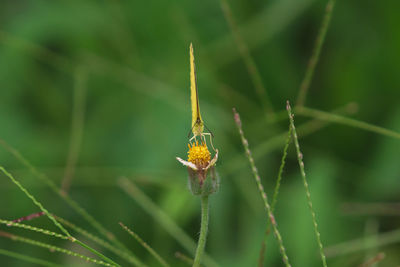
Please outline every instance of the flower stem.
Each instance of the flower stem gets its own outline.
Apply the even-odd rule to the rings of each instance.
[[[204,251],[208,229],[209,212],[208,197],[209,196],[203,196],[201,199],[201,212],[202,210],[201,223],[200,234],[198,244],[196,251],[193,267],[199,267],[200,265],[202,256]]]

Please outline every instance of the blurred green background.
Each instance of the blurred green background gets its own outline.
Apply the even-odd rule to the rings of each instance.
[[[176,250],[192,256],[175,238],[136,201],[127,195],[118,184],[119,177],[128,177],[194,240],[198,238],[200,218],[200,201],[187,191],[187,171],[175,160],[175,156],[186,157],[191,118],[189,98],[189,42],[194,44],[202,117],[214,134],[214,145],[221,151],[217,169],[221,177],[220,193],[211,196],[210,230],[206,251],[220,266],[256,266],[266,226],[266,214],[232,117],[232,106],[238,109],[267,194],[272,196],[284,144],[282,140],[288,127],[285,109],[287,99],[295,103],[324,13],[326,1],[301,0],[259,1],[228,1],[240,35],[248,47],[277,116],[275,121],[266,116],[260,99],[218,1],[39,1],[19,1],[1,0],[0,8],[0,138],[13,147],[60,187],[65,176],[71,177],[70,196],[114,234],[147,265],[158,266],[156,261],[117,224],[121,221],[134,230],[173,266],[188,266],[174,256]],[[296,119],[309,183],[324,247],[359,238],[358,250],[350,253],[337,248],[328,260],[329,266],[357,266],[382,251],[387,256],[378,266],[395,266],[400,264],[400,237],[393,234],[390,244],[378,246],[382,233],[396,231],[400,222],[400,207],[392,205],[400,201],[400,140],[338,124],[316,122],[317,127],[306,123],[313,119],[296,114]],[[306,106],[330,112],[339,109],[346,116],[400,132],[400,62],[399,1],[368,1],[338,1],[306,101]],[[321,266],[305,193],[292,143],[290,149],[275,214],[292,266]],[[51,212],[97,234],[95,230],[1,145],[0,164],[12,173]],[[0,219],[14,219],[40,211],[5,175],[0,174]],[[91,266],[85,261],[0,237],[0,248],[44,259],[67,266]],[[26,231],[1,225],[0,230],[51,243],[90,255],[69,243]],[[270,234],[265,255],[265,266],[283,266],[275,239]],[[1,266],[32,266],[28,263],[0,255]],[[47,218],[42,217],[26,223],[58,231]],[[125,266],[126,262],[100,247],[92,245]],[[374,237],[364,242],[366,236]]]

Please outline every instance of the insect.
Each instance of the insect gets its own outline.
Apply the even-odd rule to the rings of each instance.
[[[213,134],[211,132],[204,123],[201,116],[200,111],[199,98],[198,93],[196,73],[194,58],[193,46],[191,42],[190,47],[190,83],[191,99],[192,121],[192,126],[189,132],[188,139],[193,132],[193,136],[189,139],[189,143],[198,136],[205,142],[205,137],[207,134],[210,138],[211,146],[215,150],[212,143]],[[208,132],[203,132],[205,127]]]

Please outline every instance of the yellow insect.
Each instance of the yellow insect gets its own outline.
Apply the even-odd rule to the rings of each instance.
[[[190,83],[191,99],[192,121],[192,127],[189,133],[190,138],[190,133],[194,133],[193,134],[189,141],[190,142],[198,136],[205,141],[205,137],[206,135],[210,136],[210,141],[213,148],[215,150],[212,143],[212,139],[213,135],[208,129],[205,125],[201,117],[200,110],[198,92],[197,86],[196,71],[195,67],[193,47],[192,42],[190,45]],[[209,132],[203,132],[205,127]]]

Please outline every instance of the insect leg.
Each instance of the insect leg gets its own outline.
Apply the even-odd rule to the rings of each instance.
[[[212,138],[213,140],[213,135],[210,133],[202,133],[202,135],[204,138],[205,141],[205,137],[207,134],[210,138],[210,143],[212,147],[212,148],[215,152],[216,150],[213,145]]]
[[[189,139],[189,143],[191,143],[193,139],[196,141],[196,135],[194,135]]]
[[[214,139],[214,136],[212,132],[205,124],[204,122],[203,124],[204,126],[209,133],[211,137],[212,136]]]

